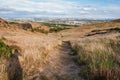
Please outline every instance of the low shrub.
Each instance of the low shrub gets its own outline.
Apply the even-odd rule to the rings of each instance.
[[[44,30],[45,29],[34,28],[33,30],[32,28],[32,32],[38,32],[46,34],[48,34],[48,31]]]
[[[16,22],[9,22],[9,24],[19,24]]]
[[[68,27],[53,27],[55,28],[50,28],[49,32],[58,32],[62,30],[69,29]]]
[[[65,24],[53,23],[43,23],[43,25],[50,27],[79,27],[79,25],[75,25]]]
[[[109,29],[111,30],[120,31],[120,28],[118,27],[114,28]]]

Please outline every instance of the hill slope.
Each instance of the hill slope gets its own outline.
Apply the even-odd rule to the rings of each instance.
[[[13,56],[10,60],[4,59],[0,57],[0,61],[1,59],[2,61],[0,64],[0,80],[7,80],[7,77],[9,76],[15,80],[15,75],[20,76],[22,73],[23,77],[22,78],[26,80],[81,80],[85,77],[90,77],[84,74],[88,74],[90,73],[86,73],[87,68],[91,69],[91,67],[89,67],[89,62],[93,60],[90,59],[95,59],[95,61],[98,61],[95,55],[94,56],[90,55],[93,54],[92,52],[97,48],[99,50],[107,50],[107,51],[111,50],[111,52],[115,52],[113,54],[117,53],[120,48],[119,47],[119,43],[115,42],[119,40],[120,27],[120,23],[118,22],[110,22],[98,23],[94,23],[87,25],[85,25],[71,29],[67,30],[64,30],[57,33],[50,33],[46,35],[46,34],[39,33],[28,31],[20,28],[16,28],[14,27],[18,27],[19,24],[11,24],[2,19],[0,21],[0,41],[4,41],[7,45],[11,47]],[[101,55],[107,59],[108,59],[110,53],[106,53],[106,55],[101,54],[97,57],[101,59]],[[118,57],[113,56],[113,57],[117,63],[115,64],[119,63],[119,55],[117,54]],[[100,76],[99,73],[99,68],[98,71],[91,73],[92,74],[96,76]],[[2,66],[7,66],[9,72],[3,73],[6,70]],[[105,68],[105,74],[109,74],[107,72],[108,69]],[[107,46],[111,44],[114,45],[113,47]],[[33,25],[39,25],[35,23],[36,24],[31,23],[33,28]],[[18,65],[16,66],[19,70],[16,69],[14,65]],[[113,69],[116,71],[119,73],[119,70]],[[16,55],[16,53],[18,53],[21,55]],[[11,71],[15,71],[14,72],[10,74]],[[95,51],[97,52],[99,55],[99,51]],[[103,65],[104,63],[99,62]],[[94,80],[93,77],[90,79]],[[107,63],[106,63],[105,64],[106,67]],[[88,53],[91,53],[89,56],[89,54]],[[114,41],[113,42],[113,43],[110,42]],[[112,60],[111,60],[109,61],[114,61]],[[21,74],[18,73],[21,72]],[[7,75],[5,74],[9,74],[9,75]],[[105,56],[107,55],[108,57]],[[11,65],[12,67],[9,66]],[[85,66],[87,65],[88,67]]]

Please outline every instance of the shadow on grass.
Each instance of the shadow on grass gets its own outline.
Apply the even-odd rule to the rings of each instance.
[[[8,60],[7,67],[7,72],[8,80],[23,80],[23,71],[21,66],[20,63],[18,56],[20,56],[20,54],[18,50],[16,49],[15,48],[14,53],[10,59]]]

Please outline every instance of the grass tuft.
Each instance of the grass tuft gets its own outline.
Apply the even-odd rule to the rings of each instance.
[[[0,42],[0,57],[10,58],[12,55],[12,51],[10,47],[3,42]]]

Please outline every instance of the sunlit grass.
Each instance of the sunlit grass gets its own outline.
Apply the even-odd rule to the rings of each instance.
[[[120,65],[119,61],[120,62],[117,58],[119,55],[120,57],[120,40],[116,39],[96,39],[92,40],[85,40],[79,43],[74,45],[73,48],[76,48],[77,45],[77,49],[76,49],[78,56],[78,61],[80,65],[84,65],[85,66],[81,73],[82,76],[87,79],[94,80],[118,80],[120,79],[119,75],[120,71],[119,68],[120,70]]]

